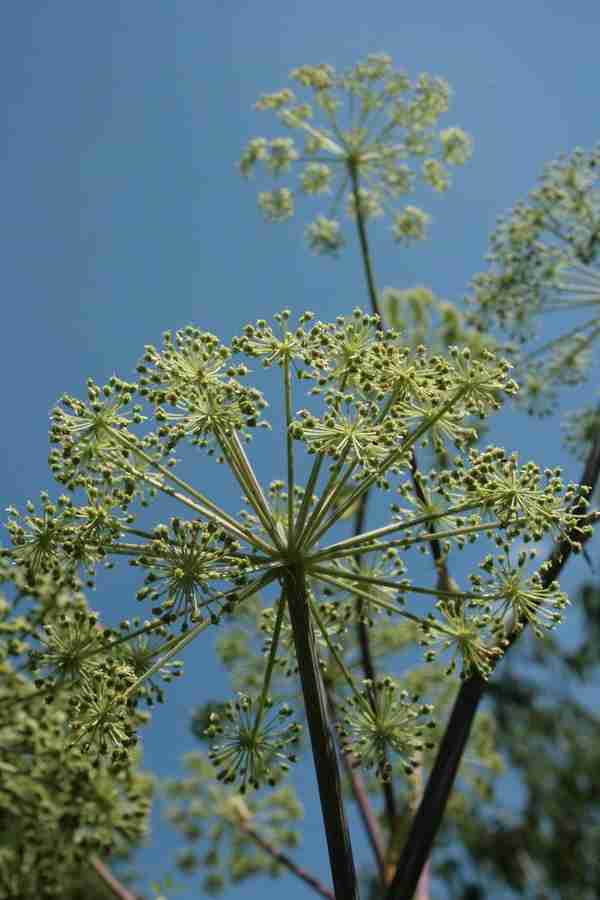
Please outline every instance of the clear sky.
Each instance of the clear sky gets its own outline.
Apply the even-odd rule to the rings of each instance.
[[[452,192],[427,204],[435,220],[430,241],[413,251],[400,250],[388,237],[385,225],[373,229],[373,247],[380,286],[408,287],[421,282],[448,299],[461,299],[473,274],[483,268],[488,236],[497,218],[532,187],[545,162],[577,146],[592,147],[599,138],[600,8],[593,0],[490,3],[438,0],[417,4],[348,0],[290,2],[104,0],[100,3],[22,1],[6,5],[0,42],[0,89],[4,137],[0,144],[2,335],[3,420],[0,429],[0,506],[21,505],[51,483],[46,465],[48,413],[62,392],[79,393],[88,374],[101,383],[114,372],[130,379],[146,342],[159,343],[162,331],[192,322],[227,339],[244,324],[288,306],[297,311],[311,307],[322,320],[368,303],[354,243],[338,261],[311,256],[303,244],[303,214],[317,212],[314,202],[303,205],[300,216],[281,226],[264,225],[256,207],[257,183],[243,183],[234,166],[249,137],[278,133],[275,121],[252,110],[258,95],[285,86],[289,70],[301,64],[327,62],[341,70],[370,53],[384,51],[412,77],[424,70],[449,80],[456,94],[443,126],[459,124],[473,135],[475,152],[470,164],[456,171]],[[146,764],[163,775],[175,772],[181,752],[193,749],[185,710],[202,699],[208,664],[192,652],[186,655],[186,679],[174,688],[144,739]],[[545,463],[562,462],[556,423],[537,426],[522,418],[501,434],[504,443]],[[139,868],[156,878],[167,871],[173,836],[162,828],[139,858]],[[303,863],[327,878],[318,812],[309,805]],[[131,609],[129,586],[107,582],[107,591],[90,602],[111,617]],[[302,885],[286,880],[287,900],[307,896]],[[259,885],[264,898],[279,896],[281,882]],[[199,895],[192,884],[176,895],[184,900]],[[236,490],[228,489],[228,503],[237,510]],[[267,474],[274,460],[262,460]]]

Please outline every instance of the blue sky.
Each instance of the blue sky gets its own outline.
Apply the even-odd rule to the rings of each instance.
[[[255,205],[258,183],[243,183],[234,166],[249,137],[278,133],[274,121],[252,109],[259,94],[286,86],[288,70],[304,63],[328,62],[341,70],[370,53],[384,51],[413,78],[422,70],[446,78],[455,91],[444,126],[459,124],[473,135],[475,152],[470,164],[456,172],[452,192],[427,204],[434,218],[430,241],[411,251],[401,250],[389,240],[385,225],[375,225],[371,239],[380,286],[426,284],[448,299],[460,300],[473,274],[482,269],[488,236],[497,218],[532,187],[545,162],[576,146],[591,147],[598,141],[600,11],[597,4],[507,0],[502,4],[430,1],[420,13],[415,3],[303,2],[167,2],[37,3],[23,0],[8,5],[3,17],[0,89],[4,128],[0,161],[3,342],[0,369],[5,386],[0,444],[0,506],[21,505],[51,483],[46,466],[48,414],[61,392],[79,393],[88,374],[101,382],[115,372],[129,379],[146,343],[158,343],[163,330],[191,323],[229,339],[243,324],[288,306],[298,312],[309,307],[323,320],[367,303],[355,242],[338,261],[311,256],[303,243],[304,215],[318,212],[314,204],[301,205],[299,217],[279,227],[264,224]],[[161,774],[174,773],[181,752],[193,748],[186,717],[190,705],[201,700],[207,663],[188,653],[186,679],[177,685],[144,741],[147,764]],[[564,462],[570,475],[578,472],[560,451],[556,421],[534,426],[522,417],[503,427],[500,439],[543,463]],[[326,878],[318,812],[309,805],[303,862]],[[138,865],[155,878],[167,871],[173,836],[161,829]],[[111,616],[132,608],[127,588],[111,590],[91,602]],[[301,884],[286,883],[288,900],[307,896]],[[260,894],[274,897],[281,886],[266,884]],[[198,894],[192,885],[176,895],[185,900]],[[227,501],[236,509],[236,491],[224,488]],[[274,462],[266,457],[262,463],[267,474]]]

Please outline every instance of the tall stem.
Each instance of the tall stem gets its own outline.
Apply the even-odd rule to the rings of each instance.
[[[366,226],[360,202],[358,170],[356,165],[349,165],[356,215],[356,220],[364,272],[372,310],[375,315],[379,316],[380,326],[383,329],[383,318],[381,312],[367,237]],[[376,671],[370,648],[369,632],[361,614],[364,601],[358,596],[356,600],[357,624],[356,629],[361,658],[361,664],[365,677],[375,682],[376,678]],[[397,814],[393,783],[390,781],[383,784],[383,789],[386,818],[391,830]],[[359,497],[354,526],[354,537],[364,532],[369,490]],[[361,552],[357,550],[355,557],[356,567],[360,569]]]
[[[364,219],[360,203],[359,187],[357,166],[353,164],[349,164],[349,169],[352,185],[353,195],[356,214],[356,218],[362,258],[372,310],[374,314],[380,315],[380,311],[368,244]]]
[[[349,833],[344,810],[338,761],[330,725],[328,720],[326,698],[315,648],[304,569],[300,562],[289,569],[285,581],[285,586],[313,753],[336,900],[358,900],[358,890]]]
[[[286,447],[287,469],[287,491],[288,497],[287,501],[288,523],[287,527],[288,537],[288,544],[293,546],[294,540],[294,487],[295,483],[294,472],[293,440],[290,430],[292,419],[292,390],[290,372],[290,360],[286,357],[284,361],[284,394],[286,421]]]

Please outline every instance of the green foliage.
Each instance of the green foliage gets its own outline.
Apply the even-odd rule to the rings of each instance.
[[[20,586],[21,603],[26,595],[32,599],[27,613],[12,617],[10,604],[2,598],[0,685],[0,895],[25,899],[63,897],[66,886],[85,878],[91,856],[122,852],[142,839],[147,830],[152,780],[140,771],[136,752],[110,752],[104,741],[120,747],[123,742],[116,723],[115,691],[119,688],[118,664],[109,658],[102,664],[79,665],[85,651],[93,654],[103,642],[81,594],[74,594],[67,589],[55,591],[49,586],[26,587],[27,576],[12,569],[8,573]],[[52,668],[54,678],[33,680],[28,670]],[[32,648],[29,639],[37,633],[45,649],[41,652]],[[127,729],[137,716],[128,710],[123,719]],[[98,705],[105,702],[111,718],[103,720]],[[80,679],[77,692],[71,690],[76,675]]]

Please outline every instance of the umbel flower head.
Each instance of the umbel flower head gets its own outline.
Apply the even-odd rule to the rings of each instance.
[[[473,278],[470,302],[472,323],[485,332],[495,323],[511,337],[529,345],[523,359],[523,390],[521,399],[530,413],[546,414],[554,408],[558,385],[577,385],[587,378],[593,346],[600,334],[600,269],[598,263],[600,248],[600,146],[588,151],[579,148],[547,165],[536,188],[500,220],[490,240],[489,269]],[[531,348],[531,340],[538,331],[537,323],[552,313],[565,313],[565,322],[558,337]],[[573,317],[580,314],[573,328]]]
[[[471,141],[461,128],[451,127],[437,131],[438,118],[449,109],[450,88],[445,81],[422,73],[414,83],[402,72],[394,71],[389,55],[372,55],[341,75],[328,65],[302,66],[289,74],[292,80],[311,93],[310,102],[301,102],[290,88],[262,96],[256,105],[257,110],[272,110],[287,129],[299,132],[303,142],[299,146],[292,137],[254,138],[248,143],[240,162],[240,172],[247,177],[258,164],[276,178],[288,174],[294,165],[300,169],[297,194],[333,197],[326,215],[320,213],[305,231],[310,247],[317,252],[335,254],[344,243],[338,212],[343,202],[348,216],[355,218],[360,211],[362,221],[390,214],[394,239],[404,244],[424,238],[430,216],[410,203],[398,206],[414,189],[417,177],[436,191],[445,191],[450,183],[449,166],[463,164],[471,154]],[[283,221],[293,215],[295,192],[287,185],[259,193],[259,204],[268,222]]]
[[[425,736],[428,729],[434,728],[435,724],[431,718],[433,706],[420,704],[417,697],[410,697],[406,691],[400,689],[389,676],[374,682],[368,679],[363,680],[364,690],[353,695],[344,705],[338,729],[345,752],[352,754],[356,760],[367,768],[375,768],[376,774],[383,782],[391,779],[392,765],[387,757],[390,752],[399,757],[405,773],[410,774],[419,763],[419,755],[425,749],[433,746]]]
[[[296,723],[284,724],[292,714],[290,707],[283,704],[275,714],[270,711],[274,703],[268,698],[259,700],[240,693],[237,700],[228,704],[221,714],[211,713],[209,727],[205,730],[208,737],[221,737],[221,743],[212,747],[208,757],[218,769],[218,780],[228,784],[240,780],[240,792],[244,793],[249,785],[256,789],[265,783],[275,784],[281,773],[288,770],[290,762],[296,762],[296,754],[287,748],[298,743],[302,727]]]
[[[527,566],[536,556],[536,551],[520,551],[515,562],[511,561],[509,549],[504,543],[501,553],[494,556],[490,553],[479,566],[485,577],[475,574],[470,575],[474,593],[481,595],[481,605],[492,614],[497,623],[506,625],[508,630],[521,630],[528,624],[538,638],[543,637],[544,631],[555,628],[562,620],[562,612],[569,604],[568,598],[555,582],[544,586],[543,577],[549,563],[543,564],[538,571],[528,574]]]
[[[359,693],[344,659],[353,625],[375,627],[379,611],[453,653],[451,664],[488,676],[502,650],[505,621],[512,617],[516,627],[555,624],[564,605],[561,594],[545,587],[541,573],[525,575],[522,563],[507,552],[516,540],[532,543],[549,534],[574,541],[589,528],[580,492],[552,468],[543,472],[497,448],[467,450],[479,422],[517,391],[509,363],[486,350],[477,356],[464,347],[432,354],[423,346],[406,346],[398,332],[382,329],[379,317],[357,310],[326,323],[307,313],[294,320],[286,309],[270,324],[260,319],[225,348],[214,335],[191,328],[166,337],[161,351],[147,346],[136,387],[114,377],[103,389],[89,381],[86,403],[69,397],[53,415],[54,475],[75,494],[54,504],[44,494],[41,515],[31,506],[25,518],[11,510],[10,547],[2,552],[2,564],[15,574],[29,571],[33,580],[74,572],[76,565],[128,561],[142,576],[136,599],[149,602],[152,619],[100,635],[91,619],[65,607],[50,623],[32,660],[42,688],[50,693],[59,684],[71,693],[70,726],[76,744],[121,767],[135,739],[137,704],[163,698],[154,677],[166,682],[180,670],[175,657],[210,626],[218,627],[230,617],[264,631],[263,656],[256,655],[250,676],[235,685],[244,692],[208,727],[220,739],[211,752],[221,780],[251,787],[277,780],[293,758],[299,728],[288,723],[289,708],[271,708],[272,679],[320,664],[329,685],[351,684],[353,697],[345,704],[343,746],[386,778],[388,753],[397,753],[408,772],[426,743],[421,719],[430,713],[389,681],[375,681]],[[256,358],[263,361],[283,395],[283,428],[276,447],[282,475],[263,490],[243,441],[264,406],[263,396],[245,381]],[[246,509],[236,517],[218,505],[201,487],[180,477],[172,450],[185,434],[192,436],[190,454],[201,444],[214,443],[240,489]],[[453,549],[490,538],[499,557],[488,556],[464,593],[447,583],[420,584],[408,569],[411,548],[426,550],[437,540],[440,564]],[[339,526],[372,486],[395,490],[403,501],[386,525],[341,540]],[[134,504],[152,490],[181,513],[147,530],[134,520]],[[441,468],[423,476],[413,470],[412,451],[423,444],[440,451]],[[134,392],[155,413],[157,431],[144,432],[145,415],[132,404]],[[281,596],[271,612],[260,615],[263,598],[278,585]],[[307,457],[311,464],[305,482],[297,477]]]
[[[153,541],[148,544],[137,559],[131,561],[132,565],[146,569],[145,584],[137,593],[137,600],[149,599],[154,603],[153,614],[162,615],[165,622],[174,622],[183,615],[186,628],[188,619],[194,622],[201,618],[203,608],[210,608],[212,616],[218,616],[215,611],[230,606],[231,600],[221,595],[219,601],[214,599],[215,591],[213,585],[222,581],[235,581],[244,575],[245,566],[238,556],[239,544],[213,523],[187,522],[173,517],[170,530],[165,526],[157,526]]]
[[[86,577],[88,586],[93,586],[95,566],[106,556],[98,539],[100,530],[108,543],[118,530],[118,525],[113,521],[112,516],[99,506],[94,509],[90,506],[76,508],[68,496],[62,495],[56,503],[52,502],[47,492],[41,492],[39,509],[29,500],[26,505],[26,513],[21,513],[13,506],[6,508],[9,516],[6,526],[12,546],[7,552],[0,549],[0,556],[8,556],[22,567],[31,583],[39,576],[51,576],[55,581],[75,586],[77,570],[82,570]]]

